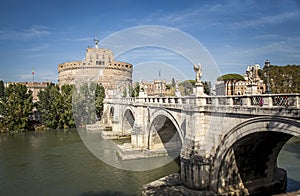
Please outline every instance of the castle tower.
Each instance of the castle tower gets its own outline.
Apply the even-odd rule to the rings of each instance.
[[[111,49],[99,48],[98,43],[100,42],[94,38],[95,44],[95,48],[88,47],[86,50],[85,59],[82,61],[76,61],[66,62],[58,65],[58,81],[60,86],[67,84],[75,84],[76,80],[81,73],[84,73],[86,78],[91,77],[97,76],[97,82],[102,84],[104,86],[106,93],[108,97],[121,96],[124,90],[132,81],[132,65],[128,63],[115,61]]]

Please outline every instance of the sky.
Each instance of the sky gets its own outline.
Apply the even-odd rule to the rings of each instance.
[[[65,0],[2,0],[0,10],[0,79],[6,82],[13,81],[32,81],[32,68],[34,67],[35,81],[48,81],[57,82],[57,65],[64,62],[84,59],[85,51],[88,46],[94,46],[93,38],[100,39],[100,45],[111,48],[115,54],[114,48],[121,44],[116,42],[105,42],[116,35],[122,35],[126,30],[144,26],[147,30],[152,25],[165,29],[171,28],[199,42],[213,60],[218,68],[218,75],[228,73],[244,73],[247,66],[257,63],[263,67],[266,58],[274,65],[300,64],[300,0],[268,0],[264,1],[238,0],[217,1],[211,0],[150,0],[91,0],[87,1]],[[165,41],[161,39],[162,47],[146,47],[138,49],[138,46],[115,56],[115,60],[128,62],[134,65],[134,80],[150,80],[159,77],[167,79],[181,75],[187,78],[191,78],[195,76],[192,66],[194,62],[182,56],[180,52],[164,47]],[[173,38],[173,45],[182,44],[182,39]],[[151,31],[152,36],[158,36],[162,31]],[[138,34],[134,37],[131,41],[138,39]],[[194,48],[187,46],[186,50]],[[165,67],[159,68],[158,64]],[[115,45],[106,45],[111,43]]]

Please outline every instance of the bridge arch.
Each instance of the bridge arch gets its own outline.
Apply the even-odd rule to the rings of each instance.
[[[106,113],[105,118],[106,121],[104,122],[108,125],[111,126],[113,123],[115,113],[115,109],[114,106],[109,106],[105,113]]]
[[[284,170],[277,167],[277,158],[280,151],[286,142],[293,136],[300,137],[300,124],[297,120],[280,117],[267,116],[265,117],[257,117],[246,121],[236,126],[225,135],[216,149],[212,166],[212,171],[210,176],[212,189],[216,192],[220,193],[231,192],[234,190],[240,190],[242,194],[255,194],[264,191],[269,191],[265,193],[272,194],[272,190],[273,192],[285,190],[286,174]]]
[[[180,153],[183,141],[183,134],[181,129],[176,119],[169,111],[162,109],[154,111],[151,115],[151,117],[148,125],[147,130],[149,130],[148,143],[148,149],[151,150],[159,150],[163,149],[167,151],[168,155],[173,156],[171,157],[176,158]]]
[[[122,117],[122,130],[127,133],[131,133],[133,129],[135,118],[134,114],[134,110],[129,106],[128,106],[124,108],[124,111]]]

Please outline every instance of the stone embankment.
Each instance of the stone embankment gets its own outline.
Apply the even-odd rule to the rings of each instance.
[[[175,173],[168,176],[161,178],[160,179],[147,184],[143,186],[143,190],[142,195],[145,196],[155,195],[172,196],[186,196],[184,195],[193,196],[212,196],[217,195],[212,192],[208,191],[195,191],[187,188],[183,186],[180,178],[180,174],[179,173]]]
[[[142,196],[152,196],[154,195],[162,196],[212,196],[216,195],[216,194],[210,191],[197,191],[189,189],[183,186],[180,178],[180,174],[179,173],[175,173],[168,176],[161,178],[160,179],[147,184],[143,186]],[[300,196],[300,190],[297,191],[288,193],[277,194],[272,196]]]

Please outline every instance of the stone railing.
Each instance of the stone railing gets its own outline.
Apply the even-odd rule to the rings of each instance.
[[[186,104],[191,105],[204,106],[208,105],[215,106],[231,106],[254,107],[289,107],[300,108],[300,93],[294,94],[269,94],[253,95],[231,96],[212,96],[190,97],[147,97],[143,98],[139,97],[135,97],[112,99],[106,99],[107,103],[132,104],[136,103],[148,105],[154,104],[165,105],[184,105]]]

